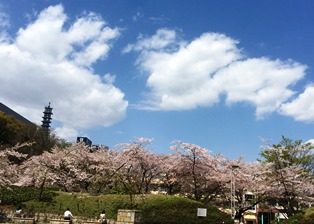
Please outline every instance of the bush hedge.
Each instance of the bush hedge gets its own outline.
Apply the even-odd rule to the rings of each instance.
[[[185,224],[201,224],[222,223],[223,220],[226,223],[230,223],[230,216],[220,211],[215,207],[208,205],[204,205],[198,202],[185,198],[173,196],[159,195],[136,196],[134,202],[130,203],[128,195],[105,195],[93,196],[85,194],[66,193],[62,192],[56,197],[54,202],[45,202],[39,203],[34,201],[25,203],[28,209],[39,211],[43,213],[52,213],[62,215],[66,208],[70,208],[70,209],[74,215],[90,218],[97,218],[101,211],[104,209],[106,210],[106,216],[110,219],[116,219],[117,215],[118,209],[134,209],[142,211],[142,224]],[[197,208],[207,208],[207,218],[197,217]]]
[[[107,218],[116,220],[118,209],[134,209],[142,211],[142,223],[145,224],[196,224],[215,224],[225,222],[226,224],[230,223],[230,216],[218,210],[215,206],[207,205],[186,198],[166,195],[138,195],[134,196],[134,201],[131,203],[128,195],[97,195],[99,196],[81,193],[68,193],[59,191],[51,192],[48,191],[45,193],[51,196],[50,200],[42,201],[38,201],[36,197],[38,192],[36,190],[29,196],[28,192],[32,192],[29,188],[24,195],[15,194],[21,197],[15,200],[17,202],[22,202],[23,211],[28,214],[43,213],[50,214],[54,214],[62,216],[67,207],[70,209],[74,216],[79,216],[93,219],[98,217],[101,211],[105,208]],[[197,208],[207,208],[207,217],[197,217]],[[15,191],[22,192],[22,188]]]
[[[288,224],[314,224],[314,207],[311,207],[302,212],[300,212],[291,217],[287,220],[284,220],[283,223]]]
[[[26,202],[32,200],[37,200],[42,201],[49,202],[53,201],[53,199],[57,194],[54,192],[48,189],[43,189],[43,191],[37,188],[29,187],[24,187],[12,186],[9,188],[0,188],[0,195],[1,203],[7,205],[19,206],[20,205],[24,202]]]
[[[230,220],[230,216],[218,210],[215,206],[205,205],[201,203],[185,198],[172,196],[168,196],[152,195],[139,206],[142,211],[142,224],[161,224],[165,223],[170,224],[184,223],[193,224],[209,224],[213,223],[214,224],[223,222],[228,223]],[[197,217],[197,208],[207,208],[207,217]]]

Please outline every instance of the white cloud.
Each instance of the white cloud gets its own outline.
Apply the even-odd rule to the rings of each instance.
[[[215,76],[216,85],[220,86],[222,91],[227,95],[226,101],[228,104],[240,102],[248,102],[256,106],[256,116],[259,118],[268,113],[277,111],[281,104],[289,99],[294,93],[289,87],[291,85],[302,78],[306,67],[292,61],[288,61],[284,62],[279,60],[273,61],[266,58],[255,58],[242,61],[238,61],[231,64],[226,68],[219,71]]]
[[[5,12],[0,11],[0,27],[2,28],[6,28],[10,26],[10,24],[8,16]]]
[[[38,17],[34,22],[29,24],[25,29],[21,28],[18,32],[16,37],[15,44],[18,50],[26,54],[30,58],[34,60],[39,60],[44,62],[49,63],[61,62],[71,51],[71,43],[67,42],[65,37],[67,32],[63,32],[62,28],[66,20],[66,16],[63,12],[63,8],[60,4],[59,6],[50,7],[40,13]]]
[[[167,29],[159,29],[156,33],[156,34],[149,38],[144,38],[142,34],[139,36],[136,44],[130,44],[124,49],[124,53],[127,53],[133,50],[138,51],[144,51],[158,50],[163,49],[170,46],[177,45],[176,40],[176,35],[175,31]]]
[[[147,85],[150,89],[147,95],[147,100],[141,103],[140,107],[145,109],[164,110],[183,110],[192,109],[201,106],[210,106],[220,101],[220,95],[226,95],[226,104],[244,102],[248,102],[256,107],[256,116],[261,119],[265,114],[277,111],[283,103],[290,99],[295,93],[290,87],[305,76],[306,66],[297,63],[291,60],[285,61],[275,60],[271,60],[267,58],[246,58],[242,55],[241,50],[237,47],[238,41],[224,35],[216,33],[204,33],[199,37],[189,42],[185,42],[177,39],[175,31],[162,29],[150,38],[146,38],[140,37],[137,43],[133,45],[129,45],[125,52],[136,51],[140,52],[139,58],[137,62],[142,70],[148,74]],[[165,32],[168,35],[160,35]]]
[[[78,134],[77,130],[76,130],[72,128],[63,127],[59,127],[54,130],[60,138],[65,139],[70,139],[75,140],[77,136],[78,138]]]
[[[173,110],[191,109],[200,106],[206,106],[211,105],[219,100],[219,87],[212,81],[213,75],[218,69],[227,65],[233,61],[241,57],[240,53],[235,46],[236,42],[220,34],[205,34],[188,44],[181,46],[179,50],[175,52],[152,52],[148,55],[141,57],[141,67],[151,73],[147,81],[147,85],[152,89],[152,96],[158,102],[149,102],[153,105],[165,110]]]
[[[41,12],[37,19],[18,31],[16,38],[9,42],[1,42],[0,47],[0,101],[6,104],[36,123],[40,123],[44,106],[50,101],[53,108],[53,118],[69,129],[77,128],[82,129],[98,126],[109,126],[124,119],[128,103],[123,99],[125,94],[113,85],[114,76],[106,75],[105,79],[92,72],[91,65],[97,61],[106,57],[110,49],[110,41],[115,40],[119,35],[119,29],[111,28],[98,15],[91,13],[86,14],[79,18],[67,29],[65,25],[67,17],[61,5],[49,7]],[[60,133],[64,133],[63,129],[59,127]]]
[[[115,77],[115,75],[111,75],[108,73],[103,76],[103,80],[107,83],[111,84],[115,82],[116,75]]]
[[[119,30],[110,28],[106,24],[101,18],[101,17],[93,13],[89,13],[80,18],[67,30],[63,27],[68,17],[64,14],[62,5],[55,6],[52,6],[41,12],[36,20],[24,29],[21,28],[16,39],[16,46],[22,51],[29,53],[32,58],[42,60],[49,63],[57,63],[69,59],[74,63],[83,66],[88,66],[100,59],[106,56],[110,48],[109,41],[119,36]]]
[[[8,16],[5,12],[1,11],[1,4],[0,7],[0,30],[1,28],[0,33],[0,43],[2,42],[6,42],[10,40],[8,35],[6,31],[7,28],[10,27],[9,17]]]
[[[290,116],[299,121],[312,122],[314,121],[314,106],[313,102],[314,96],[314,85],[310,85],[306,87],[305,91],[296,98],[290,102],[288,102],[282,105],[280,111],[283,115]]]

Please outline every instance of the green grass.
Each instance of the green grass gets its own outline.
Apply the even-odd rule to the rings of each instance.
[[[142,211],[142,224],[174,224],[178,223],[195,224],[201,224],[222,223],[224,220],[226,224],[230,220],[228,215],[220,211],[215,206],[206,206],[198,202],[185,198],[173,196],[159,195],[134,196],[134,203],[130,203],[128,195],[104,195],[94,196],[87,194],[58,192],[58,196],[56,196],[52,202],[45,202],[29,201],[25,203],[24,202],[25,210],[31,213],[51,213],[59,215],[62,215],[66,208],[70,209],[74,216],[82,216],[88,218],[94,218],[98,217],[101,211],[105,208],[107,218],[112,219],[116,219],[118,209],[136,209]],[[207,218],[201,218],[197,217],[197,208],[207,208]]]
[[[149,224],[163,224],[161,223],[174,224],[179,223],[200,224],[221,223],[225,220],[226,224],[230,217],[220,211],[216,207],[207,205],[207,206],[195,201],[190,200],[186,198],[171,196],[152,195],[144,201],[141,205],[142,215],[142,223]],[[197,208],[207,208],[207,217],[197,217]]]
[[[74,216],[81,216],[89,218],[94,218],[99,216],[100,212],[105,208],[108,218],[116,218],[118,208],[132,208],[132,205],[128,201],[128,196],[118,195],[106,195],[94,196],[86,194],[78,193],[71,193],[59,192],[52,202],[47,202],[29,201],[24,203],[26,212],[33,211],[43,213],[50,213],[59,215],[63,215],[64,212],[68,207]]]

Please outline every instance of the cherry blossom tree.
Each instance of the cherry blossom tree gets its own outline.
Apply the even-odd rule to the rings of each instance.
[[[90,166],[90,170],[92,170],[93,175],[91,179],[91,184],[92,182],[91,188],[90,190],[96,193],[109,192],[113,186],[114,178],[122,167],[126,164],[125,163],[121,158],[121,153],[115,150],[98,150],[94,152],[93,152],[91,156],[93,156],[93,161]]]
[[[0,152],[0,188],[2,187],[6,187],[10,186],[16,182],[18,181],[19,177],[18,173],[19,169],[18,165],[12,162],[12,160],[18,160],[26,157],[26,155],[24,154],[18,153],[20,152],[16,151],[22,147],[30,145],[28,144],[23,144],[21,145],[17,145],[13,147],[2,149]]]
[[[94,155],[90,153],[90,149],[82,144],[74,144],[65,148],[59,148],[57,147],[53,148],[51,152],[45,152],[41,155],[32,157],[24,163],[22,164],[23,170],[21,174],[21,179],[19,182],[20,185],[29,185],[39,187],[43,187],[47,185],[54,185],[62,187],[66,191],[85,189],[86,190],[90,184],[93,176],[93,166],[90,166],[94,160]]]
[[[180,193],[181,187],[181,185],[179,181],[180,172],[179,167],[180,169],[180,155],[178,154],[173,154],[171,155],[165,155],[161,158],[162,162],[160,165],[161,173],[156,181],[158,186],[159,187],[166,190],[167,194],[171,194]]]
[[[120,144],[119,146],[122,151],[122,155],[124,159],[125,166],[119,172],[118,179],[120,184],[122,184],[130,195],[130,199],[132,202],[132,195],[136,193],[137,194],[145,194],[149,193],[151,184],[153,180],[158,177],[161,173],[160,164],[162,161],[160,155],[152,153],[148,150],[147,145],[151,143],[153,139],[141,138],[136,138],[132,143]]]
[[[182,194],[187,194],[188,198],[192,198],[198,201],[208,201],[214,198],[214,196],[220,192],[222,185],[226,181],[221,177],[225,177],[220,174],[224,172],[224,158],[220,155],[214,156],[210,156],[208,150],[197,145],[192,144],[188,143],[184,143],[180,141],[175,141],[171,147],[171,149],[175,151],[180,156],[179,160],[180,162],[177,170],[180,176],[178,178],[180,182]]]
[[[62,187],[64,191],[111,192],[116,189],[129,194],[132,202],[134,194],[146,194],[156,187],[165,187],[169,194],[178,193],[198,201],[208,202],[214,199],[218,202],[236,200],[237,204],[235,216],[239,220],[247,210],[259,203],[274,200],[282,207],[289,216],[294,214],[300,209],[313,202],[314,189],[313,184],[313,164],[314,158],[311,145],[297,141],[293,142],[288,139],[277,145],[265,145],[261,154],[266,160],[247,164],[242,157],[236,160],[229,160],[220,154],[212,156],[208,150],[197,145],[175,141],[171,147],[174,153],[170,155],[161,155],[151,152],[148,147],[153,140],[145,138],[136,138],[131,143],[119,144],[116,149],[106,150],[102,149],[96,150],[82,144],[73,144],[65,148],[55,147],[50,151],[37,156],[32,156],[20,165],[13,164],[10,160],[10,156],[21,158],[22,155],[16,152],[17,147],[0,151],[0,186],[19,185],[25,185],[38,187],[43,190],[45,186],[52,185]],[[235,181],[235,198],[231,196],[230,188],[232,177]],[[254,195],[253,199],[248,200],[244,197],[249,191]]]
[[[158,171],[156,164],[153,162],[157,160],[158,155],[154,154],[147,154],[143,146],[149,142],[145,139],[137,139],[135,143],[130,145],[126,145],[122,150],[107,150],[101,149],[97,150],[93,150],[89,147],[82,144],[74,144],[65,148],[54,147],[51,152],[46,152],[41,155],[32,157],[23,164],[23,171],[21,174],[21,178],[18,185],[29,185],[43,188],[45,186],[54,185],[62,187],[66,191],[95,191],[99,193],[113,186],[114,178],[117,178],[117,174],[121,174],[123,168],[132,166],[132,170],[133,180],[137,180],[136,185],[138,192],[148,192],[151,180],[156,176]],[[136,179],[134,175],[140,175]]]
[[[141,174],[141,180],[140,184],[138,188],[138,192],[142,192],[146,194],[150,192],[151,188],[151,182],[160,176],[161,172],[160,166],[162,162],[163,164],[162,156],[158,154],[152,153],[147,153],[145,157],[140,158],[140,157],[137,158],[140,172]]]
[[[227,176],[228,181],[225,182],[224,190],[224,194],[225,200],[228,200],[232,205],[232,200],[236,202],[236,206],[232,208],[236,211],[231,210],[232,214],[236,220],[241,220],[243,216],[246,211],[251,210],[258,204],[267,200],[269,195],[269,190],[267,187],[267,176],[269,172],[268,168],[266,164],[262,164],[258,162],[245,163],[242,157],[241,157],[236,160],[227,160],[227,167],[228,169]],[[231,191],[232,187],[234,192],[232,193]],[[249,199],[248,196],[252,196]]]

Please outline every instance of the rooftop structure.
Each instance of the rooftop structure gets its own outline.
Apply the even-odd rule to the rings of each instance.
[[[34,125],[34,123],[33,123],[24,117],[13,110],[7,106],[0,102],[0,112],[1,110],[4,114],[12,116],[16,119],[24,123]]]

